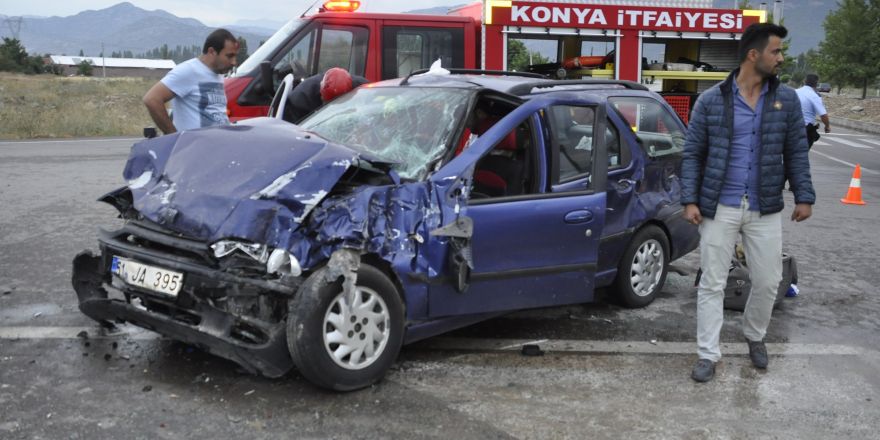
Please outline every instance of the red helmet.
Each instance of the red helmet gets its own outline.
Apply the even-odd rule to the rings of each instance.
[[[347,92],[352,90],[352,79],[350,75],[345,69],[335,67],[326,71],[322,80],[320,90],[322,101],[326,103]]]

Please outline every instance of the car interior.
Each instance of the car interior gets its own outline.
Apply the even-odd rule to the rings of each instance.
[[[472,195],[474,199],[515,196],[531,193],[534,189],[534,157],[531,124],[527,119],[506,135],[483,157],[479,160],[475,168]],[[481,96],[470,114],[455,152],[456,156],[471,145],[477,138],[487,132],[491,127],[514,109],[515,105],[491,96]]]

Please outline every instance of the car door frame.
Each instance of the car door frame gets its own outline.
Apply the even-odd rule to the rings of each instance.
[[[432,176],[430,180],[447,188],[444,199],[455,203],[455,218],[444,219],[444,224],[450,224],[461,218],[471,219],[472,234],[480,234],[481,219],[496,218],[479,211],[493,211],[492,205],[499,213],[514,205],[571,205],[558,219],[577,228],[591,230],[582,236],[588,244],[581,254],[571,250],[575,263],[566,265],[531,266],[527,264],[509,261],[500,270],[482,270],[482,266],[496,269],[500,266],[473,264],[473,260],[484,258],[480,236],[468,238],[466,254],[470,254],[473,273],[468,276],[463,290],[450,280],[461,279],[461,273],[453,273],[449,264],[441,277],[447,281],[430,283],[428,316],[435,317],[482,313],[587,302],[593,299],[598,262],[598,252],[605,212],[607,168],[607,158],[604,149],[604,127],[606,116],[604,105],[598,101],[578,99],[568,94],[562,97],[537,97],[525,102],[488,130],[467,149]],[[538,193],[475,201],[468,199],[469,194],[461,188],[470,188],[477,163],[511,130],[529,118],[532,118],[533,136],[538,157],[540,189]],[[553,105],[591,106],[595,108],[595,124],[601,124],[600,136],[594,136],[594,156],[589,188],[582,191],[551,192],[549,180],[549,159],[553,145],[549,137],[551,128],[543,116]],[[451,180],[465,181],[465,185],[441,185]],[[488,243],[506,244],[489,238]],[[565,234],[557,234],[556,241],[560,240]],[[507,217],[509,223],[520,219]]]

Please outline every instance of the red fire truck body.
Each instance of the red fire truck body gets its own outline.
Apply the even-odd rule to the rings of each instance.
[[[694,95],[722,79],[739,63],[736,57],[737,40],[748,24],[766,21],[766,12],[759,10],[713,9],[711,0],[676,0],[664,3],[678,6],[645,6],[645,1],[607,0],[560,3],[537,0],[484,0],[449,11],[448,15],[388,14],[355,12],[357,2],[329,1],[319,12],[290,21],[248,58],[226,82],[229,114],[232,121],[265,115],[274,85],[288,72],[300,78],[320,73],[331,67],[342,67],[371,81],[401,77],[441,59],[443,67],[510,70],[508,45],[511,40],[556,44],[555,76],[574,78],[591,77],[653,83],[658,80],[656,91],[663,93],[685,120]],[[585,54],[586,45],[600,43],[614,49],[607,53]],[[662,48],[662,61],[647,63],[648,46]],[[273,87],[263,87],[261,83],[267,80],[270,67]],[[337,11],[325,10],[330,3],[336,5]],[[338,12],[340,3],[347,12]]]

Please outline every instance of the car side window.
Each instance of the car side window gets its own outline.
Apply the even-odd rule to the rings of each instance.
[[[605,142],[608,160],[609,170],[613,169],[622,168],[628,165],[630,158],[627,150],[622,150],[619,132],[610,119],[606,120],[605,137]]]
[[[589,176],[592,168],[593,146],[593,130],[595,123],[595,108],[583,106],[556,105],[549,108],[552,136],[555,145],[553,149],[554,157],[556,182],[563,183],[583,178]]]
[[[676,121],[676,116],[669,111],[657,100],[644,97],[611,97],[609,101],[618,114],[632,129],[645,153],[652,158],[665,156],[680,155],[684,148],[685,134]]]
[[[533,124],[531,118],[527,118],[501,137],[485,155],[478,160],[474,171],[472,199],[506,197],[527,195],[535,192],[535,184],[538,180],[537,174]],[[465,150],[481,136],[502,119],[504,112],[508,111],[501,102],[496,102],[494,106],[484,103],[477,105],[477,111],[469,125],[471,133],[464,145]]]

